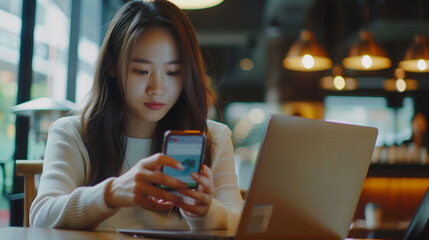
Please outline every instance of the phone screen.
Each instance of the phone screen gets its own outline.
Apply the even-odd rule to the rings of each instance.
[[[197,183],[192,179],[191,174],[193,172],[199,173],[201,166],[204,154],[205,146],[205,135],[173,135],[168,135],[165,139],[165,146],[164,153],[168,156],[173,158],[180,162],[183,165],[184,169],[180,171],[170,167],[166,166],[163,167],[163,173],[172,176],[185,183],[186,183],[188,188],[197,188]],[[167,188],[167,186],[161,185],[162,188]]]

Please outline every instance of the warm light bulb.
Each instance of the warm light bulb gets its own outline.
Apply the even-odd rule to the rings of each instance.
[[[345,86],[345,81],[343,77],[341,76],[336,76],[333,80],[334,87],[338,90],[343,90]]]
[[[178,6],[179,8],[184,9],[202,9],[216,6],[223,2],[223,0],[203,0],[205,1],[199,0],[168,0]]]
[[[421,71],[422,71],[426,70],[427,66],[426,62],[424,61],[426,60],[420,59],[417,61],[417,68]]]
[[[314,59],[311,55],[307,54],[302,57],[302,65],[307,69],[311,69],[314,65]]]
[[[373,63],[371,57],[368,55],[364,55],[362,58],[362,62],[361,60],[363,67],[367,69],[371,67]]]
[[[247,71],[251,71],[253,69],[254,65],[253,61],[249,58],[244,58],[240,60],[240,66],[242,70]]]
[[[396,80],[396,89],[400,92],[404,92],[406,89],[406,84],[404,80],[400,78]]]

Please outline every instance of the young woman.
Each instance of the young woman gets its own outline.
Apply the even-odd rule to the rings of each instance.
[[[233,229],[237,226],[242,207],[242,201],[236,179],[230,130],[224,125],[206,119],[211,95],[204,70],[203,62],[194,30],[184,13],[174,5],[165,0],[131,1],[124,5],[113,18],[100,51],[91,97],[81,116],[67,117],[58,120],[50,127],[43,168],[37,196],[32,205],[30,213],[30,225],[36,227],[48,227],[82,229],[105,229],[128,228],[153,229],[196,229],[200,230]],[[195,129],[207,132],[208,139],[203,168],[200,173],[193,173],[192,177],[199,185],[197,190],[186,189],[184,183],[159,171],[162,166],[168,166],[179,170],[183,168],[179,162],[160,153],[163,135],[167,129]],[[185,197],[183,198],[153,186],[160,183],[175,189]],[[191,203],[183,199],[192,199]]]

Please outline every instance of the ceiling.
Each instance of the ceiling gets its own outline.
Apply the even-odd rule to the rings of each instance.
[[[318,80],[323,76],[328,75],[330,71],[307,73],[288,71],[282,67],[281,62],[289,48],[302,29],[306,28],[314,31],[318,40],[327,50],[334,63],[340,63],[342,58],[346,55],[351,44],[356,40],[361,29],[366,28],[372,32],[376,41],[384,48],[393,63],[391,69],[368,72],[346,71],[348,75],[358,78],[361,90],[366,88],[366,92],[381,92],[383,80],[393,76],[393,70],[404,54],[407,47],[413,39],[416,33],[422,32],[429,36],[429,1],[417,0],[266,0],[225,0],[222,4],[212,8],[200,10],[190,10],[186,13],[196,29],[204,57],[207,63],[209,75],[213,77],[219,90],[232,100],[247,101],[264,100],[264,89],[277,88],[283,93],[285,99],[313,98],[318,99],[323,95],[318,86]],[[245,56],[251,57],[255,62],[255,68],[247,72],[239,69],[239,60]],[[413,77],[419,79],[427,78],[427,74],[407,74],[407,77]],[[422,82],[421,87],[429,89],[428,84]]]

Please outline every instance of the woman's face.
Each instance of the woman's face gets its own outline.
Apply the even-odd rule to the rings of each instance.
[[[176,102],[183,88],[183,79],[181,71],[182,61],[179,55],[177,44],[170,32],[162,28],[151,28],[143,33],[137,40],[131,51],[128,72],[128,77],[122,81],[123,87],[125,91],[126,115],[130,123],[153,123],[158,121],[163,118]]]

